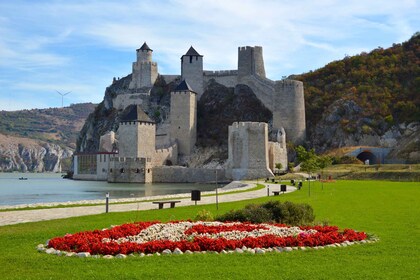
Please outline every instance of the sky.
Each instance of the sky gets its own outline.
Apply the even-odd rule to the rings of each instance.
[[[196,0],[186,1],[176,0],[112,1],[100,0],[94,1],[62,0],[0,0],[0,110],[15,110],[39,108],[62,107],[62,98],[59,93],[71,92],[63,97],[64,107],[74,103],[90,102],[98,103],[103,100],[105,88],[111,84],[113,77],[123,77],[131,73],[132,64],[136,59],[136,51],[145,41],[153,51],[153,60],[157,62],[159,74],[180,74],[180,57],[192,46],[204,57],[204,70],[222,70],[237,69],[237,54],[239,46],[263,46],[264,59],[267,77],[274,80],[294,74],[299,74],[320,68],[329,62],[372,50],[378,47],[388,48],[394,43],[401,43],[408,40],[414,33],[420,31],[420,0],[277,0],[220,0],[206,1]]]

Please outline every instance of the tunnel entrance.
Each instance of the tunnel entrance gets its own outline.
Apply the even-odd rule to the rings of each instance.
[[[357,158],[364,163],[365,163],[366,160],[369,160],[369,164],[371,165],[373,164],[377,164],[377,158],[372,152],[368,151],[363,151],[357,155]]]

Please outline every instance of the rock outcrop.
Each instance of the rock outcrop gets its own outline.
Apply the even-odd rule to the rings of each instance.
[[[0,171],[7,172],[15,171],[26,172],[61,172],[62,170],[63,160],[71,158],[73,151],[68,148],[63,148],[56,144],[53,144],[37,140],[26,138],[17,137],[0,134]]]

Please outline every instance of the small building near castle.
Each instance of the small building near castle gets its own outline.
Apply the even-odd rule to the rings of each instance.
[[[156,126],[141,107],[150,95],[151,90],[159,75],[157,63],[152,61],[153,50],[145,43],[136,51],[137,59],[133,64],[129,92],[115,96],[113,100],[113,108],[123,111],[117,132],[110,131],[101,136],[98,153],[75,153],[74,158],[74,179],[87,180],[106,180],[110,182],[204,182],[264,178],[273,176],[279,165],[284,170],[287,166],[287,157],[286,140],[299,145],[305,140],[306,131],[304,99],[302,82],[291,80],[272,81],[266,78],[262,47],[238,47],[238,69],[232,70],[211,71],[203,70],[203,57],[191,46],[185,54],[181,56],[181,75],[160,75],[167,82],[182,80],[170,96],[170,116],[167,123],[161,126],[158,134]],[[267,123],[249,122],[236,122],[229,126],[228,143],[228,160],[222,168],[190,168],[184,165],[194,153],[197,139],[197,103],[211,79],[230,88],[242,83],[251,88],[255,95],[273,114],[271,142],[269,140]]]

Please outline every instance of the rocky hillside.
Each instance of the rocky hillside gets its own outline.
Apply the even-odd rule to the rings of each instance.
[[[87,117],[94,109],[96,105],[89,103],[83,104],[76,104],[63,108],[57,108],[11,111],[0,111],[0,171],[33,171],[38,172],[51,171],[55,172],[69,169],[71,157],[76,146],[76,139]]]
[[[368,53],[364,53],[338,61],[331,62],[323,68],[300,75],[295,75],[290,77],[304,82],[309,144],[321,152],[333,148],[362,145],[383,146],[403,151],[392,153],[393,157],[408,159],[415,162],[420,160],[414,153],[420,150],[419,130],[420,112],[420,33],[416,33],[410,40],[401,44],[395,44],[388,49],[378,48]],[[412,157],[406,155],[414,152]],[[404,143],[404,148],[398,147]]]

